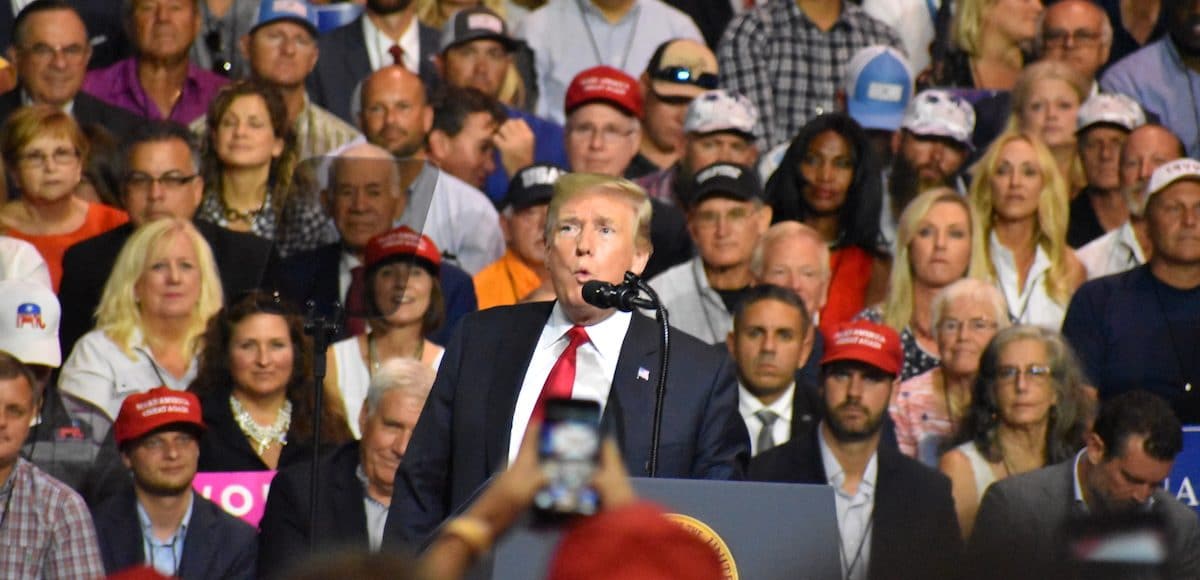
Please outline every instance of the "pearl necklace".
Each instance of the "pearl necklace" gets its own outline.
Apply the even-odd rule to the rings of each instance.
[[[257,423],[234,396],[230,395],[230,405],[234,418],[240,429],[251,442],[255,448],[258,455],[263,455],[273,442],[278,441],[281,446],[286,444],[287,432],[290,426],[292,407],[291,401],[285,400],[273,424],[265,427]]]

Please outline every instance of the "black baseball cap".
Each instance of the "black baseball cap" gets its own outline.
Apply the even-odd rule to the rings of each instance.
[[[742,201],[763,200],[763,190],[756,171],[748,166],[728,163],[715,163],[702,169],[694,175],[691,207],[694,207],[710,197],[722,197]]]
[[[548,204],[553,196],[555,184],[560,177],[568,172],[563,168],[550,164],[535,164],[518,171],[512,178],[501,208],[512,207],[516,212],[540,204]]]
[[[514,51],[518,44],[510,36],[505,21],[493,11],[483,6],[478,6],[459,11],[447,21],[442,31],[440,48],[440,54],[457,45],[480,39],[490,39],[498,41],[509,52]]]

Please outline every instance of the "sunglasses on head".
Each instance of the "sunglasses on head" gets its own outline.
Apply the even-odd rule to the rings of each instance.
[[[718,83],[719,79],[717,75],[712,73],[699,73],[693,72],[689,67],[674,66],[660,68],[654,71],[651,76],[653,79],[682,84],[690,84],[708,90],[712,90],[718,88]]]

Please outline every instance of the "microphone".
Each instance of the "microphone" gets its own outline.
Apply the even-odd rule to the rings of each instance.
[[[622,311],[629,312],[637,308],[655,308],[655,302],[638,297],[640,291],[637,285],[628,281],[618,285],[598,280],[591,280],[584,284],[582,290],[582,296],[588,304],[604,309],[615,308]]]

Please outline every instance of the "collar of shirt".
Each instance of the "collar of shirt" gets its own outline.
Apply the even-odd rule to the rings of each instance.
[[[351,283],[352,279],[352,269],[362,265],[362,261],[354,254],[343,249],[340,254],[338,274],[339,294],[344,299]]]
[[[790,424],[792,420],[793,403],[796,385],[795,381],[788,386],[782,395],[770,405],[765,405],[739,382],[739,411],[745,421],[755,420],[755,413],[765,408],[774,411],[781,419],[786,421]]]
[[[156,538],[153,532],[153,527],[148,514],[140,501],[135,501],[139,523],[146,543],[153,547],[161,547],[175,545],[177,541],[181,543],[174,550],[181,551],[182,543],[185,539],[187,530],[195,503],[194,492],[188,494],[189,501],[188,506],[175,533],[167,541],[161,541]]]
[[[419,28],[418,19],[414,16],[408,26],[398,39],[393,39],[377,27],[369,16],[364,14],[362,18],[364,38],[372,71],[378,70],[393,63],[393,59],[388,49],[394,45],[398,45],[404,50],[403,59],[404,67],[415,74],[419,72],[420,49]]]
[[[1017,288],[1017,274],[1014,254],[1001,243],[995,231],[989,234],[990,253],[996,273],[996,280],[1009,305],[1010,316],[1019,322],[1026,322],[1025,317],[1031,299],[1042,279],[1051,266],[1050,260],[1041,244],[1037,244],[1034,260],[1028,272],[1023,288]]]
[[[1127,221],[1118,228],[1114,245],[1122,246],[1126,248],[1136,260],[1137,266],[1146,262],[1145,256],[1130,221]]]
[[[25,106],[30,106],[34,104],[32,97],[22,88],[20,93],[22,105]],[[74,98],[65,104],[62,108],[63,111],[73,116]]]
[[[632,313],[616,311],[611,315],[598,323],[586,327],[590,343],[597,351],[605,368],[614,370],[632,318]],[[556,302],[536,347],[538,351],[555,347],[558,343],[575,324],[568,319],[560,303]],[[610,372],[608,378],[612,378]]]
[[[845,481],[845,471],[828,445],[824,435],[823,428],[818,427],[817,431],[820,453],[828,484],[832,486],[837,494],[849,497],[844,491],[842,487]],[[865,468],[859,487],[855,496],[864,496],[866,501],[871,501],[876,484],[878,467],[877,463],[878,451],[876,450],[872,455]]]

